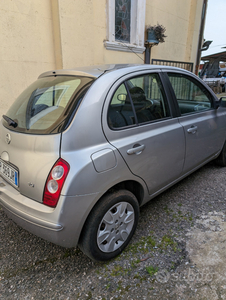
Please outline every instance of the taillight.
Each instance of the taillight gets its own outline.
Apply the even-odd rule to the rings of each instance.
[[[57,204],[61,193],[62,188],[68,174],[70,167],[68,163],[62,159],[59,159],[55,164],[52,169],[50,173],[46,182],[43,197],[43,204],[47,205],[51,207],[56,207]]]

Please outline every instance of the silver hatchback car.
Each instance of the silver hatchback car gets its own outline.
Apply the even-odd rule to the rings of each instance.
[[[214,159],[222,166],[226,166],[226,109],[222,98],[219,102],[214,94],[200,79],[190,72],[176,68],[146,65],[108,65],[71,70],[57,70],[44,73],[20,95],[1,120],[0,129],[0,204],[9,216],[19,225],[38,236],[64,247],[74,247],[78,245],[92,260],[101,261],[110,259],[121,253],[132,237],[138,223],[139,207],[201,166]]]

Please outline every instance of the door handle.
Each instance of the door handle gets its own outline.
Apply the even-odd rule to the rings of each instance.
[[[129,155],[133,154],[137,154],[137,155],[139,154],[144,150],[145,146],[146,145],[142,145],[136,144],[133,146],[133,148],[127,150],[127,154]]]
[[[195,134],[198,128],[197,126],[191,126],[188,130],[187,128],[187,132],[193,134]]]

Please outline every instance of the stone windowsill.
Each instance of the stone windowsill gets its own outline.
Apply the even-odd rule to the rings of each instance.
[[[126,43],[114,42],[105,41],[104,44],[107,50],[121,51],[125,52],[142,53],[145,51],[145,47],[138,46],[133,44]]]

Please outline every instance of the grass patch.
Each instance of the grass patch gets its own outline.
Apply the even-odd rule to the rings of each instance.
[[[90,290],[88,293],[88,295],[86,299],[87,300],[92,299],[92,294]]]
[[[132,252],[132,254],[142,253],[145,254],[150,252],[156,246],[156,242],[152,236],[146,236],[148,237],[143,237],[137,242],[128,246],[125,250],[125,252]],[[138,260],[137,262],[139,262]]]
[[[133,278],[135,279],[139,279],[141,281],[139,282],[146,281],[147,280],[146,276],[144,276],[142,277],[141,275],[137,274],[135,274]]]
[[[115,266],[111,273],[111,276],[120,276],[124,275],[125,271],[126,271],[127,274],[127,270],[125,270],[122,266],[118,265],[116,266]]]
[[[170,246],[174,251],[175,253],[177,250],[177,243],[170,237],[166,235],[165,234],[162,238],[162,239],[159,245],[157,246],[162,250],[167,250],[167,247]]]
[[[152,276],[156,273],[158,272],[158,267],[148,266],[147,265],[146,270],[150,276]]]

